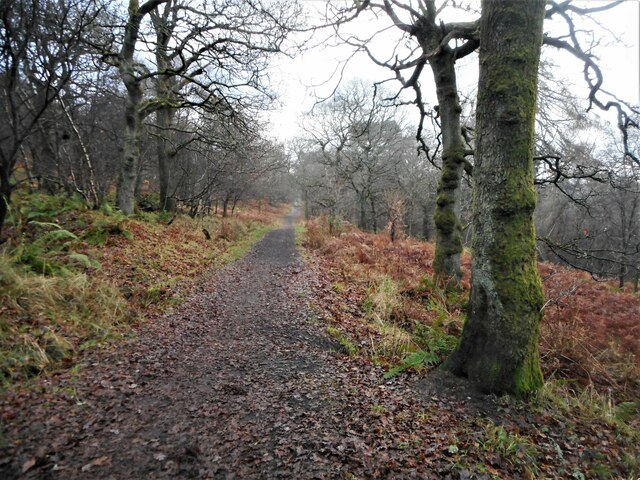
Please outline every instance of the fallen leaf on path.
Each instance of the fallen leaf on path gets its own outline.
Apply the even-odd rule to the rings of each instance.
[[[22,473],[25,473],[36,465],[37,461],[37,459],[35,458],[31,458],[23,463],[22,468]]]
[[[82,472],[86,472],[88,471],[95,466],[102,466],[109,465],[111,462],[111,457],[109,456],[103,456],[95,459],[81,468]]]

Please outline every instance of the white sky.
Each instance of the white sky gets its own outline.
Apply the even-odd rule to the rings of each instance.
[[[269,73],[272,83],[281,96],[281,107],[267,117],[271,123],[270,134],[280,141],[286,141],[302,134],[299,125],[303,114],[311,109],[317,98],[329,96],[335,87],[339,75],[332,75],[336,69],[344,67],[343,82],[356,77],[373,82],[389,78],[389,71],[376,65],[364,54],[358,54],[344,66],[342,62],[352,54],[352,48],[348,46],[331,47],[327,32],[322,36],[315,36],[313,40],[322,44],[293,59],[282,59],[273,65]],[[605,79],[603,87],[631,103],[640,104],[640,0],[629,0],[610,11],[598,13],[597,18],[604,28],[589,23],[583,26],[596,31],[597,36],[603,39],[602,45],[596,50]],[[581,98],[586,98],[587,92],[582,75],[582,65],[568,53],[545,47],[546,55],[554,60],[559,68],[558,74],[566,79],[566,83],[575,86],[571,89]],[[459,69],[458,78],[460,89],[475,85],[477,73],[477,56],[473,55],[462,60]],[[361,36],[378,30],[380,23],[372,19],[359,19],[348,28]],[[384,50],[397,43],[398,31],[394,27],[377,40],[375,51]],[[430,69],[425,69],[422,76],[423,93],[433,92]],[[303,0],[304,6],[310,9],[324,8],[324,2]],[[588,6],[603,2],[593,0],[589,2],[575,2],[579,6]],[[545,23],[545,32],[556,34],[556,27]],[[417,111],[414,107],[409,112],[409,120],[417,120]],[[397,89],[398,82],[390,82],[387,87]],[[618,36],[623,43],[618,43],[613,35]],[[426,99],[433,101],[433,96]]]

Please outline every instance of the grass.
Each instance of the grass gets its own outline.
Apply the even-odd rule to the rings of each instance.
[[[217,259],[216,264],[222,266],[242,258],[252,247],[256,243],[265,235],[277,227],[277,225],[272,224],[270,225],[261,225],[245,231],[242,236],[236,237],[236,241],[230,245],[226,251]]]
[[[303,223],[294,223],[294,233],[295,241],[296,245],[300,247],[304,243],[307,233],[306,225]]]
[[[359,352],[359,348],[346,336],[338,329],[334,327],[330,326],[326,328],[330,336],[331,336],[339,342],[342,348],[346,354],[350,356],[356,356]]]
[[[539,454],[534,442],[531,439],[524,435],[506,430],[503,425],[496,425],[489,421],[484,427],[479,436],[479,440],[481,448],[499,456],[501,460],[505,461],[517,466],[523,470],[527,478],[538,478],[540,472],[537,458]]]
[[[465,320],[470,286],[471,256],[466,251],[462,258],[463,278],[459,289],[441,289],[433,281],[434,245],[409,238],[392,243],[386,233],[368,234],[346,224],[341,225],[339,232],[330,235],[328,218],[320,217],[306,222],[304,246],[318,258],[323,269],[330,273],[330,285],[341,285],[330,293],[337,305],[348,296],[349,302],[360,301],[362,314],[346,315],[338,309],[330,307],[334,319],[347,324],[372,346],[362,353],[390,365],[400,365],[407,355],[420,350],[434,352],[443,360],[454,347]],[[611,391],[615,403],[636,401],[640,379],[640,346],[639,295],[613,288],[607,282],[595,282],[585,274],[555,264],[539,264],[547,298],[541,330],[540,348],[543,370],[547,378],[575,379],[584,387],[592,385],[601,393]]]
[[[592,384],[583,387],[579,382],[564,379],[556,380],[552,379],[546,381],[544,386],[535,399],[532,406],[546,410],[552,408],[568,415],[579,415],[580,417],[607,423],[620,434],[635,442],[640,442],[640,400],[616,403],[611,391],[601,392]]]
[[[300,229],[306,236],[302,243],[311,251],[313,246],[327,258],[331,258],[330,270],[336,273],[330,284],[330,296],[336,300],[332,314],[342,322],[349,316],[350,327],[359,343],[367,346],[359,352],[374,362],[390,368],[389,376],[406,370],[417,371],[438,366],[454,348],[464,319],[467,295],[463,290],[444,290],[437,288],[429,278],[396,254],[410,241],[406,240],[391,243],[383,234],[373,235],[342,227],[340,235],[330,236],[327,218],[320,218],[307,222],[304,229]],[[354,302],[359,303],[361,315],[346,315]]]
[[[142,212],[127,218],[107,203],[99,211],[90,211],[80,199],[29,193],[19,190],[14,196],[6,230],[8,238],[0,250],[0,382],[4,388],[60,367],[72,367],[81,352],[109,346],[134,334],[136,326],[147,318],[181,302],[190,286],[207,268],[216,268],[242,257],[260,237],[275,226],[285,210],[259,205],[240,205],[236,216],[225,219],[214,216],[196,219],[159,212]],[[211,233],[211,240],[206,240],[203,229]]]
[[[20,267],[3,256],[0,261],[0,302],[3,306],[0,310],[0,380],[5,387],[17,379],[29,378],[51,368],[71,361],[76,353],[84,349],[92,342],[97,343],[119,337],[123,334],[123,327],[131,318],[131,310],[124,298],[115,286],[102,280],[90,278],[86,273],[77,273],[60,276],[44,276],[22,271]]]

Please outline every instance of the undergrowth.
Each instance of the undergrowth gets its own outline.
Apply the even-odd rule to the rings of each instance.
[[[418,242],[407,240],[392,243],[385,234],[366,234],[345,225],[331,227],[327,217],[320,217],[307,222],[303,229],[304,235],[303,246],[321,253],[331,261],[331,268],[336,274],[336,280],[331,284],[332,296],[343,297],[347,302],[342,308],[333,308],[337,318],[360,346],[359,352],[376,363],[389,367],[387,378],[407,370],[419,371],[439,365],[454,348],[464,319],[467,295],[463,289],[441,289],[434,284],[426,259],[432,252],[417,249]],[[353,310],[349,303],[359,303],[356,315],[347,313]]]
[[[122,328],[131,317],[132,313],[126,301],[113,285],[100,279],[90,278],[86,273],[68,273],[63,276],[48,276],[25,273],[18,264],[11,262],[4,256],[0,258],[0,301],[3,305],[0,311],[0,380],[4,386],[11,380],[31,377],[51,367],[71,361],[75,353],[103,341],[115,338],[123,333]]]
[[[535,433],[535,441],[512,427],[483,424],[471,447],[497,459],[497,463],[532,479],[541,476],[542,462],[563,466],[561,477],[588,478],[615,478],[625,471],[626,479],[639,476],[638,446],[640,438],[640,297],[628,291],[620,291],[606,282],[595,282],[583,273],[553,264],[540,264],[539,269],[545,285],[546,301],[541,329],[540,346],[542,366],[547,382],[538,395],[527,403],[511,407],[535,413],[542,426]],[[471,256],[465,252],[462,259],[463,279],[459,288],[440,289],[433,281],[434,245],[408,238],[391,242],[386,233],[368,234],[345,223],[331,232],[327,218],[319,217],[306,222],[304,246],[325,277],[314,297],[335,330],[359,348],[357,354],[386,367],[385,377],[390,378],[405,372],[423,372],[438,366],[455,348],[466,317],[470,284]],[[546,433],[547,425],[558,426],[567,440],[561,445]],[[482,463],[482,470],[490,474],[501,470]],[[602,452],[614,447],[611,459],[604,458]],[[542,449],[536,453],[536,442]]]
[[[235,217],[223,219],[213,216],[194,219],[164,212],[140,212],[127,218],[107,203],[98,211],[89,210],[80,198],[28,193],[18,190],[12,200],[12,206],[6,227],[7,239],[0,249],[0,383],[4,388],[50,370],[72,365],[80,353],[88,349],[104,347],[135,332],[135,326],[145,319],[181,302],[190,285],[209,267],[219,267],[240,257],[275,224],[284,210],[271,208],[265,205],[241,207]]]

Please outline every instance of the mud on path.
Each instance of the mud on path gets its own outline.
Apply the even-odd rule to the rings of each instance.
[[[94,355],[75,376],[69,372],[43,381],[19,398],[13,394],[1,399],[3,444],[0,451],[0,478],[112,478],[116,479],[183,478],[444,478],[455,471],[442,452],[452,439],[420,420],[420,412],[451,421],[459,412],[455,403],[419,399],[401,379],[384,382],[381,369],[359,360],[347,359],[326,333],[326,326],[307,308],[307,296],[313,277],[296,253],[290,217],[283,228],[270,233],[245,257],[204,281],[181,307],[148,325],[136,339],[108,354]]]

